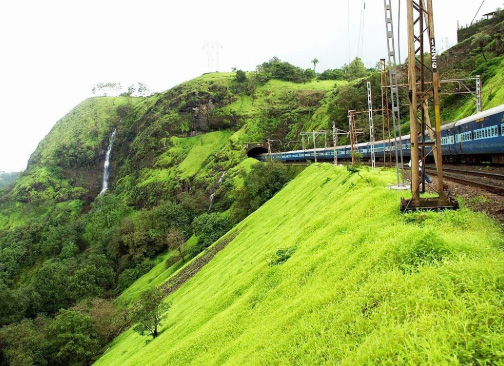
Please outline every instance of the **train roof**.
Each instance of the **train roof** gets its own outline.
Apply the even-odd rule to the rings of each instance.
[[[501,105],[470,116],[455,122],[450,123],[452,124],[444,125],[446,126],[450,125],[450,127],[452,127],[460,125],[467,123],[472,122],[479,119],[485,118],[498,113],[504,112],[504,104]]]

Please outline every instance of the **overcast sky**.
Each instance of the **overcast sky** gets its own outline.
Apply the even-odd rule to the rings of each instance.
[[[318,57],[317,71],[340,67],[359,55],[369,67],[386,56],[386,49],[383,0],[314,0],[308,1],[286,0],[178,0],[146,0],[140,1],[118,0],[3,0],[0,6],[0,171],[17,171],[25,169],[29,156],[55,123],[77,104],[90,96],[93,83],[115,81],[125,86],[138,81],[147,84],[152,91],[162,91],[209,71],[230,71],[232,67],[249,71],[274,56],[303,68],[311,67],[311,60]],[[457,20],[461,25],[470,23],[480,5],[481,0],[434,0],[437,44],[443,48],[456,43]],[[401,27],[402,58],[406,57],[405,0],[401,0]],[[479,15],[503,6],[504,0],[486,0]],[[398,0],[391,0],[397,21]]]

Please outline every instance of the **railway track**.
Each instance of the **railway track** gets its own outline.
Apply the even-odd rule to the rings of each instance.
[[[470,170],[448,168],[443,168],[444,178],[454,182],[479,188],[501,195],[504,195],[504,175],[500,174],[474,171]],[[436,170],[426,166],[426,171],[428,174],[436,176]],[[467,175],[479,178],[477,179],[467,179]]]

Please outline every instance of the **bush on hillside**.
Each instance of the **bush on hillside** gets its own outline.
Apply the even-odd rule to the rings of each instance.
[[[345,75],[343,70],[339,69],[328,69],[318,75],[318,79],[321,80],[345,80]]]
[[[208,247],[226,233],[230,228],[229,220],[220,213],[205,213],[195,218],[192,224],[192,226],[194,233],[198,238],[198,243],[192,251],[191,255],[196,255],[203,250]]]
[[[287,167],[280,163],[272,162],[268,163],[255,164],[248,175],[244,179],[244,186],[236,201],[231,209],[231,214],[233,222],[238,222],[256,210],[264,203],[271,198],[289,181],[289,173]]]
[[[277,79],[281,80],[294,82],[299,83],[309,81],[314,75],[309,73],[305,73],[304,70],[291,64],[287,62],[282,62],[278,57],[273,57],[272,59],[257,66],[257,71],[268,79]]]
[[[237,70],[236,73],[236,80],[238,83],[242,83],[246,81],[247,79],[247,77],[245,72],[241,70]]]

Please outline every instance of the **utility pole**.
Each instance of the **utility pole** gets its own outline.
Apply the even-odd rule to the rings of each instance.
[[[273,160],[272,155],[272,150],[271,148],[272,142],[279,142],[281,146],[282,145],[283,145],[281,140],[275,139],[267,139],[268,153],[271,162]]]
[[[408,30],[408,73],[410,108],[411,161],[412,166],[411,173],[411,184],[412,198],[408,200],[402,199],[401,211],[457,208],[456,202],[448,199],[444,189],[442,163],[441,128],[441,121],[439,97],[441,85],[438,70],[436,46],[435,42],[432,0],[427,0],[427,7],[424,0],[407,0]],[[435,158],[437,174],[437,188],[438,198],[420,198],[420,161],[425,168],[426,148],[430,147],[428,154],[433,154]],[[426,65],[424,57],[424,35],[427,35],[431,57],[431,65]],[[431,99],[434,107],[435,121],[435,129],[430,126],[428,115],[428,104]],[[428,143],[425,138],[426,127],[432,131],[432,137]],[[430,83],[426,82],[427,77],[431,79]],[[425,173],[423,168],[422,179]]]
[[[400,127],[400,108],[398,88],[397,67],[395,45],[395,40],[393,22],[391,0],[384,0],[385,16],[387,43],[389,66],[390,88],[391,97],[392,115],[394,139],[394,147],[396,167],[397,183],[397,188],[402,189],[405,187],[404,180],[404,164],[402,146],[402,139]]]
[[[339,135],[347,135],[350,133],[349,132],[342,130],[336,127],[335,123],[334,121],[332,126],[333,138],[333,147],[334,161],[334,165],[338,165],[337,149],[338,143],[338,139]]]
[[[477,113],[483,112],[482,111],[482,95],[481,90],[482,92],[482,86],[481,79],[480,75],[477,75],[476,78],[476,95]]]
[[[390,120],[389,99],[387,78],[386,59],[380,59],[381,67],[381,91],[382,113],[382,140],[385,141],[387,136],[388,141],[389,153],[389,163],[391,168],[392,160],[392,154],[390,134]],[[383,152],[384,167],[386,166],[387,156],[387,152],[384,145]],[[385,126],[387,126],[387,134],[385,134]]]
[[[352,164],[355,165],[356,161],[356,155],[358,151],[358,135],[360,134],[364,134],[364,130],[355,128],[355,115],[358,114],[363,113],[353,110],[349,110],[348,112],[349,126],[349,130],[348,134],[350,138],[351,151],[352,159]]]
[[[302,138],[302,143],[303,149],[304,151],[306,147],[305,144],[305,137],[307,137],[309,144],[310,138],[311,136],[313,140],[313,147],[314,161],[317,162],[316,145],[316,138],[323,135],[325,139],[325,148],[327,148],[327,130],[316,131],[314,130],[311,132],[301,132],[300,134]]]
[[[375,136],[374,138],[375,133],[373,117],[372,95],[371,82],[368,81],[367,84],[368,106],[369,125],[370,137],[370,156],[371,164],[373,171],[376,167],[375,146]]]
[[[351,149],[352,160],[352,164],[355,165],[355,153],[354,151],[356,142],[355,139],[355,131],[354,127],[355,123],[355,110],[349,110],[348,112],[349,126],[349,133]]]

